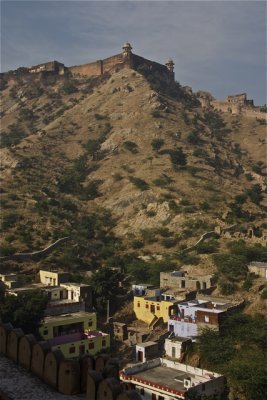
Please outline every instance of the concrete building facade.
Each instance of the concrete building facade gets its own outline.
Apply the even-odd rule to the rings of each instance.
[[[267,263],[265,262],[252,262],[248,265],[248,269],[250,273],[254,273],[260,277],[267,279]]]
[[[55,271],[51,271],[41,270],[39,271],[40,281],[41,283],[48,286],[58,286],[62,283],[68,282],[69,276],[69,274],[65,272]]]
[[[174,271],[172,272],[160,272],[160,286],[163,288],[167,288],[167,287],[183,289],[194,290],[198,290],[211,288],[213,285],[213,275],[197,276],[193,277],[182,271]]]
[[[177,310],[175,301],[166,300],[162,300],[161,296],[153,297],[142,297],[134,296],[134,311],[137,318],[138,319],[143,321],[152,326],[154,320],[155,322],[160,319],[164,322],[168,322],[169,317],[171,314],[175,314]]]
[[[186,396],[195,395],[200,399],[215,395],[220,395],[224,392],[225,384],[225,379],[222,375],[202,369],[193,367],[163,358],[158,358],[143,363],[139,363],[125,368],[120,372],[120,380],[130,387],[133,384],[135,388],[139,392],[144,400],[164,400],[175,400],[189,398]]]

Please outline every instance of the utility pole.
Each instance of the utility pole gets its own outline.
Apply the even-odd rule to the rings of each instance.
[[[109,300],[107,300],[107,319],[106,321],[108,324],[109,320],[109,309],[110,303],[109,305]]]

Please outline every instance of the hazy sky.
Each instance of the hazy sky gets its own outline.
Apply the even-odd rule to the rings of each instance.
[[[244,92],[258,104],[266,104],[266,1],[125,1],[64,1],[48,1],[1,0],[1,70],[5,71],[23,66],[29,66],[52,60],[58,60],[68,66],[80,64],[107,57],[120,52],[122,44],[127,40],[132,44],[134,53],[164,64],[170,55],[174,60],[176,79],[183,85],[191,85],[194,91],[201,89],[209,91],[217,98],[222,98],[229,94]]]

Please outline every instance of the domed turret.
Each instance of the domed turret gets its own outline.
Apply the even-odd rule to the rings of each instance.
[[[174,71],[174,62],[170,57],[167,62],[165,64],[169,71],[172,72]]]
[[[123,45],[122,50],[123,48],[123,55],[124,57],[128,57],[132,52],[131,49],[132,51],[132,47],[130,43],[128,42],[127,42]]]

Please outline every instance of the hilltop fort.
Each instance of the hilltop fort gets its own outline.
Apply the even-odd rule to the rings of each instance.
[[[27,75],[38,76],[42,78],[48,77],[52,75],[60,77],[87,78],[93,76],[101,76],[107,73],[111,73],[116,72],[124,68],[131,69],[141,72],[145,70],[158,79],[170,83],[175,81],[174,66],[174,62],[170,57],[164,65],[157,62],[149,60],[133,53],[131,44],[127,41],[122,47],[122,52],[104,59],[94,61],[89,63],[67,67],[63,63],[56,61],[51,61],[33,66],[28,68],[20,68],[14,71],[10,71],[7,73],[0,74],[0,78],[4,81],[8,77],[20,74]],[[244,93],[228,96],[224,99],[220,100],[215,99],[210,93],[203,91],[198,91],[196,95],[203,109],[208,109],[213,108],[219,111],[227,113],[236,114],[244,113],[248,116],[261,117],[261,113],[254,106],[253,100],[247,100],[247,93]],[[191,86],[184,86],[183,90],[189,94],[193,94]]]
[[[141,67],[146,67],[153,73],[169,81],[174,81],[174,62],[170,58],[165,65],[146,59],[132,53],[132,47],[130,43],[126,42],[122,48],[122,52],[120,53],[104,59],[85,64],[68,67],[61,63],[54,61],[33,66],[27,70],[30,73],[42,73],[53,72],[62,75],[69,73],[73,76],[77,77],[100,76],[107,72],[111,72],[123,68],[130,68],[136,70]]]

